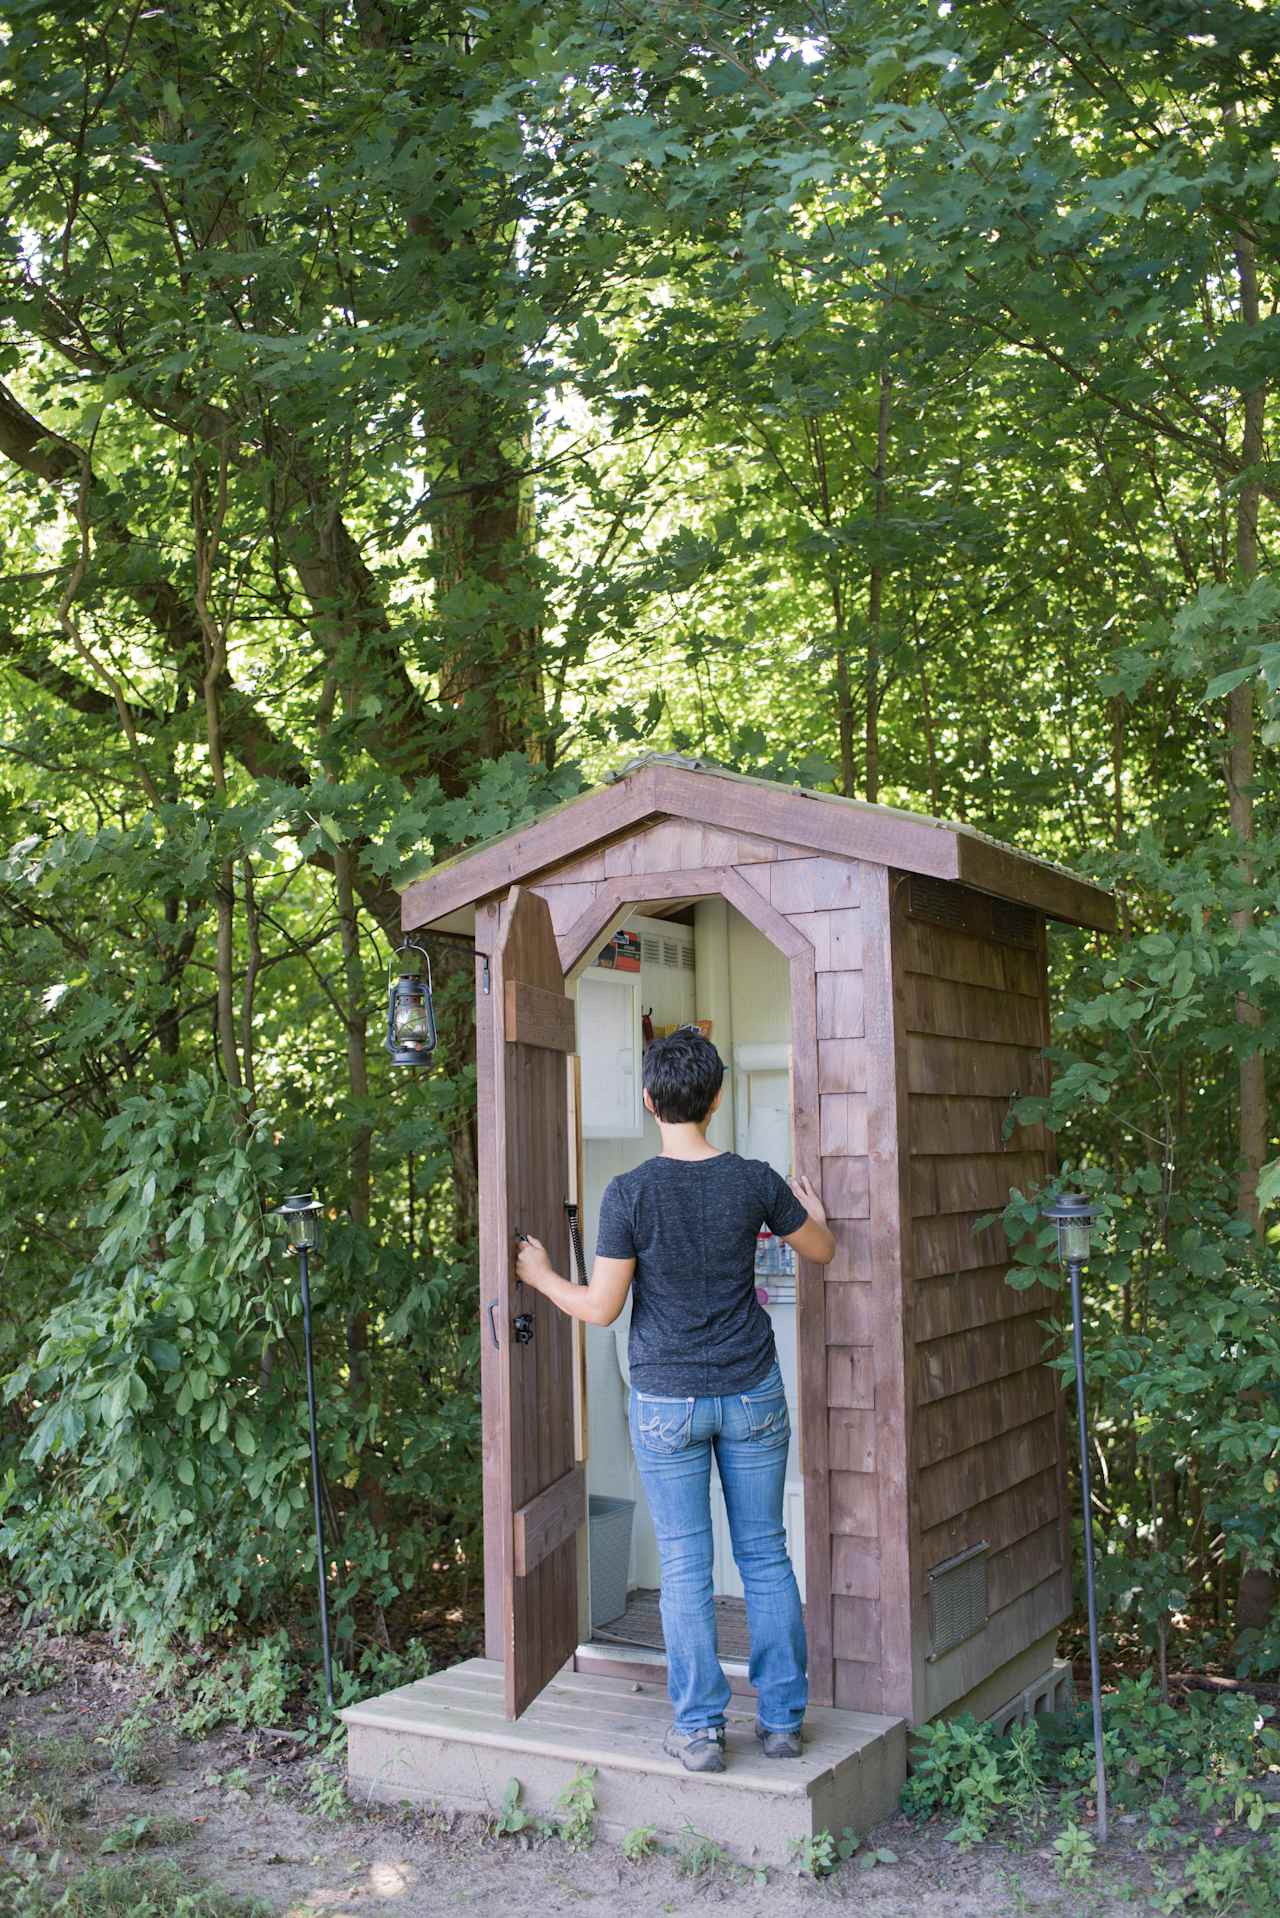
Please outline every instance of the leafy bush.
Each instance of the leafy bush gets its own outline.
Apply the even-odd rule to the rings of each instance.
[[[9,1375],[4,1394],[29,1422],[25,1442],[0,1483],[0,1554],[19,1566],[29,1596],[70,1628],[98,1622],[125,1628],[153,1658],[180,1632],[199,1638],[296,1614],[314,1593],[314,1556],[307,1438],[290,1270],[267,1234],[263,1205],[284,1179],[269,1117],[195,1074],[128,1099],[102,1132],[102,1185],[88,1216],[94,1251],[45,1318],[38,1344]],[[383,1275],[371,1270],[368,1234],[335,1223],[315,1281],[322,1456],[337,1530],[331,1604],[340,1648],[351,1634],[357,1598],[384,1607],[417,1582],[455,1578],[460,1553],[475,1552],[480,1492],[474,1395],[454,1389],[424,1406],[426,1376],[399,1343],[451,1318],[457,1306],[454,1282],[419,1275],[407,1286],[402,1254],[391,1252]],[[381,1285],[396,1304],[394,1362],[355,1418],[347,1401],[348,1338],[341,1301],[357,1286]],[[395,1461],[383,1528],[352,1492],[371,1442]],[[477,1356],[471,1327],[465,1349],[441,1340],[441,1362],[462,1364],[464,1386]],[[433,1523],[424,1501],[435,1495],[441,1517]]]

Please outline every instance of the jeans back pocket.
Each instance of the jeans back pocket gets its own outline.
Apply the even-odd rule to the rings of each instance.
[[[650,1396],[637,1391],[634,1396],[635,1440],[638,1447],[650,1453],[666,1455],[684,1450],[689,1446],[695,1400]]]
[[[790,1439],[789,1415],[784,1386],[779,1369],[775,1367],[757,1389],[740,1395],[748,1426],[748,1435],[753,1440],[780,1442]]]

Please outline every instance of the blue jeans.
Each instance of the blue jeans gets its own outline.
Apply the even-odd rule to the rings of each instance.
[[[806,1644],[799,1593],[785,1543],[783,1499],[790,1426],[781,1372],[776,1365],[750,1392],[719,1397],[671,1398],[630,1391],[631,1441],[654,1523],[661,1563],[661,1609],[675,1727],[682,1732],[723,1724],[731,1692],[718,1661],[713,1593],[713,1539],[710,1504],[710,1465],[714,1452],[725,1499],[733,1551],[745,1591],[751,1646],[750,1677],[757,1694],[759,1723],[769,1730],[798,1730],[807,1703]]]

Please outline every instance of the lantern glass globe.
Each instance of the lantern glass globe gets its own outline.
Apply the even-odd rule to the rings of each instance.
[[[1066,1193],[1044,1208],[1042,1216],[1054,1223],[1056,1230],[1059,1260],[1068,1265],[1082,1265],[1088,1261],[1091,1245],[1091,1228],[1096,1212],[1085,1194],[1079,1193]]]
[[[394,1005],[394,1036],[400,1044],[416,1044],[425,1047],[431,1044],[433,1038],[425,990],[419,985],[401,980]]]
[[[1057,1226],[1059,1257],[1065,1263],[1084,1263],[1088,1260],[1091,1241],[1090,1222],[1088,1218],[1059,1219]]]
[[[320,1225],[323,1207],[309,1191],[289,1196],[276,1210],[276,1215],[283,1224],[290,1244],[294,1247],[312,1249],[318,1246],[320,1238]]]

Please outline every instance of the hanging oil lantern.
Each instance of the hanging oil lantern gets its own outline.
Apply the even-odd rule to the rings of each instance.
[[[387,1051],[393,1064],[414,1067],[428,1064],[438,1041],[432,998],[430,961],[425,949],[410,941],[393,955],[388,975]],[[409,953],[418,954],[426,971],[410,970]],[[393,976],[397,963],[401,970]]]

